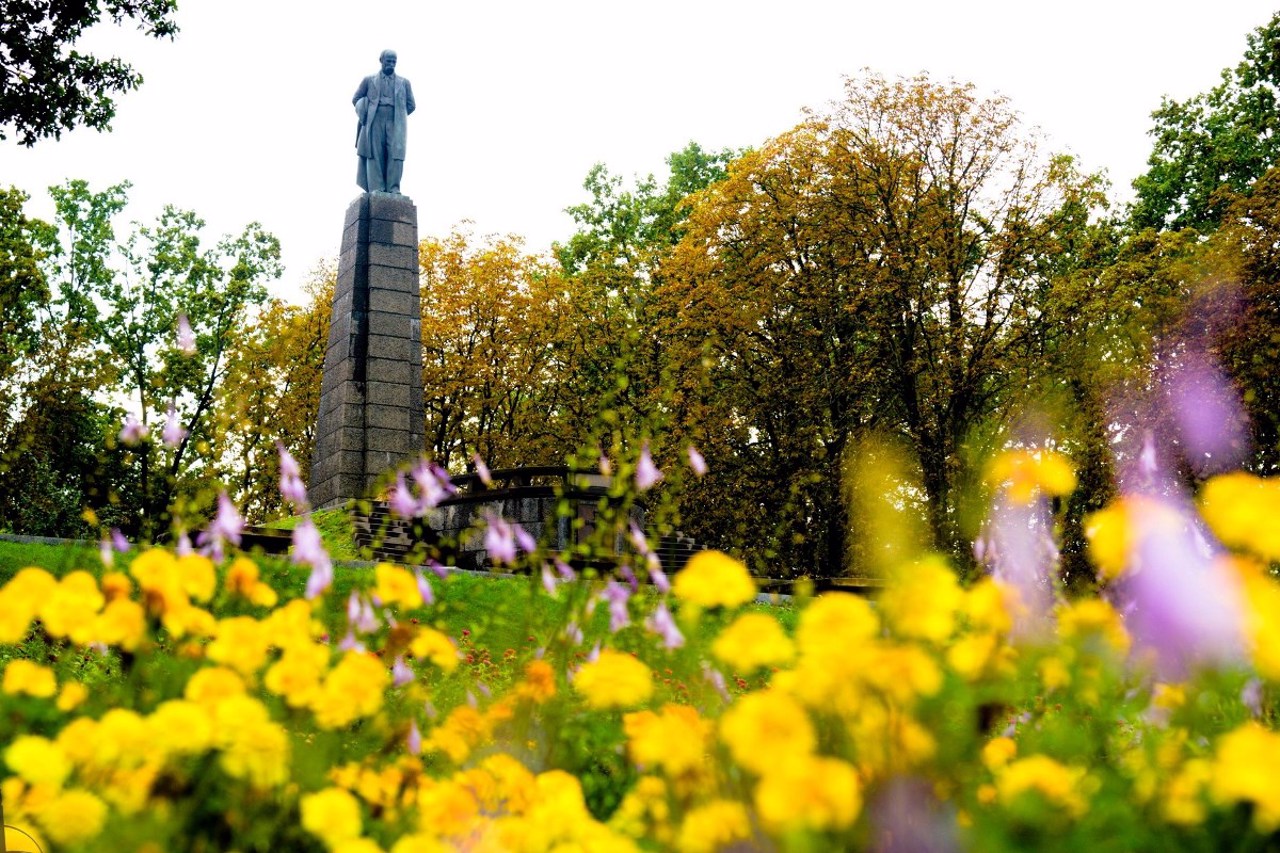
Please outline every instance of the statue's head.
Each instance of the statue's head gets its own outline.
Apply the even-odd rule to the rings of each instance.
[[[382,51],[379,59],[381,66],[382,73],[388,75],[393,74],[395,69],[397,60],[397,55],[395,51],[390,49]]]

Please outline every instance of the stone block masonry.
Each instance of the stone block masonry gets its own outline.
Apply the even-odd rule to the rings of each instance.
[[[353,499],[370,496],[379,477],[392,467],[417,459],[424,447],[424,423],[416,208],[408,197],[371,192],[358,197],[347,209],[325,361],[309,493],[311,504],[317,508],[340,506]]]

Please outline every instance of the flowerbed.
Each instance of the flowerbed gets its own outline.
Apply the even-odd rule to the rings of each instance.
[[[201,552],[152,548],[59,572],[22,568],[0,590],[0,641],[4,657],[0,721],[6,776],[1,786],[9,849],[364,851],[510,850],[1153,849],[1263,847],[1280,827],[1280,735],[1274,731],[1274,684],[1280,677],[1280,587],[1266,568],[1280,557],[1272,520],[1280,506],[1278,483],[1234,473],[1208,481],[1196,504],[1130,497],[1090,519],[1091,548],[1104,581],[1099,596],[1063,601],[1042,572],[1044,535],[1030,543],[1017,532],[1044,529],[1045,495],[1071,489],[1070,469],[1048,453],[1001,459],[998,508],[982,540],[994,573],[965,588],[940,556],[919,555],[892,567],[877,601],[835,592],[783,606],[760,605],[745,567],[729,555],[704,551],[669,582],[635,530],[616,578],[583,577],[517,528],[489,520],[490,549],[530,576],[508,584],[509,609],[465,613],[453,592],[478,579],[386,564],[338,578],[305,522],[295,529],[297,567],[278,574],[229,548],[237,530],[233,510],[225,506]],[[406,514],[448,482],[425,468],[400,497]]]

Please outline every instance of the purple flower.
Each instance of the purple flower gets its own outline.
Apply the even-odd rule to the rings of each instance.
[[[360,617],[361,605],[359,594],[356,590],[352,590],[348,598],[346,606],[346,618],[349,623],[353,623]]]
[[[129,542],[123,534],[118,528],[112,527],[110,535],[112,549],[121,553],[124,553],[130,550],[131,546]]]
[[[366,647],[360,642],[357,639],[353,632],[349,629],[347,633],[338,644],[338,649],[342,651],[354,651],[362,653],[366,651]]]
[[[121,443],[127,446],[135,446],[139,444],[147,438],[149,431],[146,425],[138,421],[131,412],[126,417],[125,423],[119,434],[119,439]]]
[[[370,634],[378,630],[380,623],[375,613],[371,602],[367,599],[361,598],[359,601],[359,611],[353,623],[356,630],[363,634]]]
[[[393,685],[397,687],[403,686],[413,681],[415,677],[413,670],[406,665],[402,657],[396,656],[392,670],[393,680]]]
[[[650,630],[662,637],[665,647],[669,649],[680,648],[684,643],[684,639],[664,601],[659,604],[651,616],[646,622],[646,627]]]
[[[477,452],[472,458],[476,473],[482,483],[488,487],[493,487],[493,482],[490,470],[480,455]]]
[[[640,491],[646,491],[656,485],[664,476],[654,463],[650,453],[648,442],[642,444],[641,453],[636,467],[635,480],[636,487]]]
[[[627,626],[630,622],[628,607],[628,602],[631,592],[614,580],[610,580],[606,585],[605,589],[601,592],[601,597],[609,603],[610,625],[610,631],[615,633],[622,628]]]
[[[448,576],[448,568],[433,559],[428,561],[427,567],[431,571],[439,578],[444,581]]]
[[[171,448],[175,448],[179,446],[187,435],[187,431],[182,425],[178,416],[175,403],[171,401],[168,408],[166,422],[162,431],[162,439],[165,445]]]
[[[513,529],[516,540],[521,550],[531,554],[537,550],[537,540],[521,525],[516,524]]]
[[[629,523],[629,537],[636,551],[640,554],[648,554],[650,550],[648,541],[644,533],[633,519]]]
[[[1241,410],[1238,395],[1224,371],[1205,353],[1193,350],[1185,355],[1181,364],[1173,370],[1168,383],[1168,397],[1178,424],[1187,463],[1201,477],[1233,469],[1240,464],[1249,445],[1244,414]]]
[[[579,625],[575,622],[570,621],[565,627],[564,634],[567,640],[574,645],[581,645],[584,639],[584,635]]]
[[[427,578],[424,576],[420,567],[415,567],[414,574],[418,589],[425,605],[429,606],[435,604],[435,599],[433,590]]]
[[[282,497],[293,505],[297,511],[305,512],[309,508],[309,504],[305,485],[301,478],[299,465],[281,441],[277,441],[280,463],[280,490]]]
[[[484,540],[484,545],[490,559],[501,564],[511,565],[515,563],[517,557],[515,537],[511,525],[500,516],[491,512],[486,512],[487,525]]]
[[[303,518],[295,527],[292,534],[292,563],[299,565],[309,565],[313,570],[308,578],[305,595],[307,599],[313,599],[322,594],[333,583],[333,573],[332,564],[318,531],[309,516]]]
[[[553,573],[550,565],[544,562],[541,567],[541,580],[544,588],[548,594],[555,597],[557,588],[557,580]]]
[[[422,495],[423,504],[424,508],[432,508],[456,492],[456,488],[451,481],[446,471],[435,463],[423,460],[412,470],[413,477]]]
[[[114,561],[114,553],[109,539],[104,537],[100,543],[99,550],[101,562],[105,568],[112,568]]]
[[[690,467],[696,476],[700,477],[706,474],[708,469],[706,462],[702,454],[693,445],[689,445],[686,449],[687,456]]]
[[[634,572],[629,564],[623,563],[618,568],[617,573],[627,584],[630,588],[631,592],[637,592],[639,588],[639,584]]]
[[[1116,583],[1117,602],[1137,650],[1155,653],[1157,675],[1167,681],[1181,680],[1196,666],[1230,665],[1242,659],[1244,642],[1240,626],[1244,624],[1243,595],[1234,573],[1211,554],[1190,509],[1151,499],[1144,508],[1134,511],[1132,566]]]
[[[179,556],[186,556],[196,552],[186,531],[185,530],[180,532],[175,548],[175,553]]]
[[[1051,535],[1051,521],[1043,498],[1026,505],[1002,494],[996,498],[975,552],[980,552],[995,578],[1016,592],[1022,606],[1016,615],[1014,633],[1023,638],[1041,636],[1051,628],[1054,597],[1053,581],[1058,554]]]
[[[419,515],[418,501],[414,498],[407,485],[403,473],[397,473],[395,485],[391,493],[389,502],[391,511],[396,515],[404,519],[411,519]]]
[[[662,569],[659,561],[657,555],[650,553],[647,568],[650,580],[654,585],[658,592],[664,595],[670,591],[670,582],[666,574]]]
[[[241,536],[244,526],[244,521],[225,492],[220,492],[218,500],[218,510],[212,522],[199,536],[199,541],[209,556],[216,560],[221,560],[223,556],[223,545],[228,542],[238,546],[241,541]]]
[[[422,747],[422,735],[415,721],[411,721],[411,726],[406,741],[406,747],[409,753],[413,755],[417,755],[421,753]]]
[[[196,338],[188,319],[185,314],[178,315],[177,342],[177,349],[185,356],[190,357],[195,355],[197,351]]]
[[[728,703],[732,701],[732,697],[727,689],[726,681],[722,673],[708,664],[704,662],[702,668],[704,677],[713,687],[724,701]]]
[[[569,565],[558,558],[553,561],[558,575],[561,581],[570,582],[576,579],[576,573]]]
[[[607,477],[611,475],[613,471],[612,463],[610,459],[606,454],[602,452],[599,457],[597,465],[601,474]]]

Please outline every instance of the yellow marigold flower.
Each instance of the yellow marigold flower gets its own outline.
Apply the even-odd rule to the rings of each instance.
[[[217,620],[212,614],[201,608],[186,603],[165,611],[161,617],[164,628],[175,638],[190,636],[204,637],[213,635],[217,628]]]
[[[311,643],[290,646],[276,663],[269,667],[264,678],[264,686],[273,693],[282,696],[291,707],[300,708],[309,706],[318,699],[329,664],[330,653],[327,647]]]
[[[1153,686],[1152,704],[1157,708],[1168,711],[1175,710],[1185,705],[1187,696],[1185,685],[1178,684],[1158,683]]]
[[[188,700],[171,700],[163,703],[145,719],[156,747],[168,755],[186,755],[202,753],[212,745],[214,738],[213,721],[205,706]]]
[[[454,847],[447,846],[432,834],[420,833],[414,833],[407,835],[401,836],[391,848],[390,853],[454,853]]]
[[[374,595],[385,605],[399,605],[407,610],[420,607],[424,603],[415,578],[408,570],[385,563],[378,563],[375,567],[375,586]]]
[[[928,730],[908,714],[890,704],[882,702],[868,702],[859,712],[848,719],[848,727],[852,738],[860,769],[868,776],[889,776],[903,774],[932,758],[936,752],[937,744]]]
[[[937,694],[943,684],[943,674],[934,657],[918,645],[900,645],[876,644],[866,647],[865,654],[863,678],[869,684],[898,704],[907,705],[914,703],[920,697],[929,697]]]
[[[583,696],[589,708],[602,709],[633,707],[648,701],[653,689],[651,670],[645,664],[630,655],[604,648],[595,660],[584,664],[573,679],[574,690]]]
[[[803,706],[790,696],[776,689],[767,689],[741,697],[722,717],[720,723],[720,738],[729,748],[734,760],[741,766],[761,775],[777,760],[778,755],[798,755],[812,752],[816,746],[816,735],[811,721]]]
[[[326,846],[333,848],[341,842],[360,836],[362,829],[361,807],[355,797],[342,788],[330,787],[318,792],[304,795],[300,800],[301,822],[304,829],[321,839]]]
[[[14,695],[25,694],[40,698],[51,698],[57,691],[56,675],[50,669],[25,659],[16,659],[9,662],[4,669],[2,689],[5,694]]]
[[[988,633],[977,633],[963,636],[956,640],[947,648],[946,655],[948,665],[962,677],[969,681],[974,681],[981,677],[994,657],[998,646],[998,641],[995,635]]]
[[[1259,832],[1266,834],[1280,828],[1280,786],[1275,785],[1275,768],[1280,765],[1280,734],[1271,731],[1250,720],[1240,727],[1224,735],[1219,739],[1212,763],[1211,794],[1218,803],[1226,805],[1238,802],[1248,802],[1254,805],[1253,822]]]
[[[1004,451],[996,456],[988,467],[987,482],[994,487],[1005,486],[1010,500],[1024,504],[1030,503],[1041,493],[1051,496],[1067,495],[1076,488],[1076,476],[1070,463],[1063,455],[1047,450],[1034,450],[1014,449]]]
[[[382,707],[384,692],[391,677],[387,668],[373,655],[352,650],[347,652],[339,662],[327,675],[321,688],[312,703],[312,710],[319,725],[325,728],[341,728],[359,718],[372,715]]]
[[[1046,691],[1051,692],[1070,685],[1071,681],[1071,672],[1061,657],[1050,655],[1040,661],[1038,667],[1041,679]]]
[[[1120,500],[1086,516],[1084,524],[1088,553],[1102,578],[1107,581],[1119,577],[1127,568],[1134,538],[1128,505]]]
[[[117,597],[109,601],[103,611],[97,616],[91,633],[96,641],[128,651],[135,651],[146,637],[147,627],[146,615],[141,605],[127,597]]]
[[[210,660],[227,665],[247,677],[251,677],[266,663],[271,642],[266,626],[251,617],[240,616],[220,620],[215,629],[214,638],[207,648],[207,655]]]
[[[29,567],[20,570],[0,591],[0,643],[19,643],[28,631],[31,622],[41,607],[52,595],[59,582],[43,569]]]
[[[784,753],[773,757],[768,771],[762,776],[755,793],[755,803],[762,822],[772,831],[782,833],[797,829],[820,831],[845,829],[852,824],[861,809],[861,792],[856,772],[852,766],[838,759],[802,753],[790,754]]]
[[[63,577],[49,597],[40,607],[38,612],[46,630],[54,637],[66,637],[81,645],[92,641],[91,635],[94,618],[105,602],[94,577],[85,571],[74,571]]]
[[[150,612],[162,614],[171,609],[185,607],[190,603],[177,570],[177,559],[173,554],[163,548],[153,547],[137,555],[130,564],[129,573],[138,584],[143,593],[147,608]]]
[[[1245,472],[1237,471],[1213,477],[1205,484],[1200,495],[1201,513],[1217,537],[1228,547],[1249,551],[1270,562],[1280,561],[1280,527],[1274,522],[1280,515],[1280,478],[1260,478]]]
[[[128,709],[115,708],[102,715],[95,730],[95,739],[90,763],[101,768],[124,767],[135,767],[145,762],[155,748],[144,719],[137,713]],[[61,735],[58,743],[68,749]]]
[[[222,752],[220,764],[230,776],[248,781],[253,788],[264,789],[279,785],[288,780],[289,740],[286,730],[271,721],[267,709],[256,699],[242,695],[225,698],[216,707],[214,713],[216,740]]]
[[[661,844],[671,847],[672,833],[669,824],[671,811],[667,785],[662,778],[655,776],[642,776],[626,794],[610,819],[610,826],[617,831],[635,838],[650,837]]]
[[[278,602],[278,597],[274,589],[260,580],[260,569],[254,561],[244,556],[239,556],[231,563],[224,581],[224,588],[228,595],[245,599],[255,605],[263,607],[272,607]]]
[[[1012,626],[1012,618],[1009,609],[1009,591],[1001,584],[989,576],[971,586],[966,593],[962,609],[967,617],[970,627],[976,630],[988,631],[1000,635],[1007,634]]]
[[[1240,560],[1234,560],[1243,591],[1245,615],[1243,629],[1253,662],[1259,674],[1271,681],[1280,680],[1280,585],[1257,566],[1244,566]]]
[[[1087,801],[1082,789],[1087,772],[1084,768],[1066,766],[1047,756],[1038,754],[1014,761],[1000,770],[996,778],[996,788],[1001,801],[1007,806],[1028,792],[1035,793],[1052,805],[1062,809],[1071,817],[1080,817],[1087,809]]]
[[[794,645],[773,616],[760,612],[748,612],[741,615],[719,635],[712,645],[712,652],[715,657],[741,672],[749,672],[759,667],[784,665],[791,662],[795,653]]]
[[[107,807],[97,796],[83,789],[69,789],[62,792],[41,806],[35,815],[48,837],[60,845],[77,845],[96,837],[101,832],[107,816]]]
[[[216,574],[212,559],[199,553],[189,553],[176,558],[174,568],[183,590],[190,599],[199,602],[208,602],[216,590]]]
[[[1162,806],[1162,812],[1166,820],[1176,825],[1188,826],[1202,823],[1206,814],[1204,794],[1212,778],[1213,772],[1211,763],[1203,759],[1189,759],[1169,781]]]
[[[755,583],[742,562],[722,552],[714,550],[704,550],[695,554],[675,576],[672,591],[677,598],[695,606],[706,608],[721,606],[736,607],[753,599],[757,592]]]
[[[713,853],[728,848],[736,842],[749,840],[752,834],[750,819],[744,805],[734,801],[717,799],[691,809],[687,812],[680,828],[677,848],[686,853]]]
[[[820,595],[801,613],[796,635],[797,642],[802,655],[831,652],[841,655],[879,634],[879,622],[875,613],[865,599],[849,593],[833,592]]]
[[[471,751],[481,744],[489,737],[491,730],[490,720],[482,713],[469,705],[459,705],[450,712],[443,723],[435,728],[430,737],[424,744],[424,749],[430,752],[443,752],[456,764],[460,764],[470,755]]]
[[[19,735],[4,751],[5,762],[11,770],[24,780],[34,785],[45,784],[60,787],[71,771],[71,764],[63,750],[57,743],[36,735]]]
[[[1120,616],[1108,602],[1100,598],[1093,597],[1079,599],[1060,608],[1058,612],[1059,633],[1064,640],[1085,639],[1091,636],[1099,637],[1117,653],[1124,654],[1129,650],[1130,640]]]
[[[555,696],[557,690],[555,672],[554,668],[545,660],[538,659],[529,662],[525,667],[524,678],[516,688],[517,696],[539,704],[543,703]]]
[[[197,671],[188,681],[184,691],[184,698],[202,704],[216,704],[220,699],[243,694],[246,688],[244,679],[234,671],[224,667],[209,667]]]
[[[703,761],[710,724],[699,716],[697,710],[692,707],[668,703],[659,714],[646,710],[628,713],[623,716],[624,731],[628,739],[628,750],[632,761],[643,768],[661,767],[669,774],[675,776],[697,768]]]
[[[534,794],[535,777],[527,768],[516,759],[504,753],[487,756],[479,766],[494,779],[497,786],[494,801],[485,801],[484,806],[491,811],[496,811],[502,804],[508,811],[521,812],[525,810]]]
[[[954,574],[941,557],[931,557],[899,568],[893,572],[886,587],[881,593],[878,600],[886,622],[898,633],[904,636],[940,642],[949,638],[955,629],[957,612],[963,605],[965,596]]]
[[[112,571],[104,573],[101,580],[101,590],[108,602],[131,597],[133,590],[133,583],[125,573]]]
[[[56,703],[58,709],[64,713],[74,710],[88,698],[88,688],[80,682],[74,681],[69,681],[63,684]]]
[[[1007,736],[999,736],[991,740],[983,746],[981,753],[982,762],[990,770],[994,771],[1007,765],[1017,755],[1017,743]]]
[[[424,781],[419,791],[417,802],[420,828],[424,831],[443,837],[455,837],[464,835],[472,829],[480,813],[480,807],[474,795],[468,788],[451,780],[428,780]]]
[[[313,616],[312,605],[304,599],[295,599],[274,610],[262,620],[272,644],[284,650],[297,646],[312,648],[316,646],[315,639],[324,634],[324,628]]]
[[[452,641],[441,632],[424,626],[419,628],[417,635],[410,644],[410,651],[417,658],[428,660],[445,672],[452,672],[457,666],[459,661],[458,650]]]

